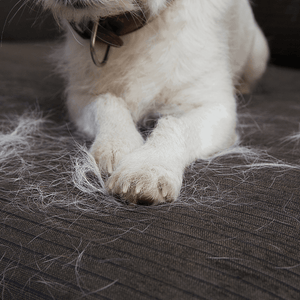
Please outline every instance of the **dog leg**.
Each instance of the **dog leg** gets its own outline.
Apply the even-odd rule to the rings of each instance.
[[[242,84],[238,88],[242,94],[246,94],[250,93],[255,86],[256,83],[261,77],[265,71],[267,63],[269,56],[269,50],[268,45],[264,36],[260,28],[256,25],[255,31],[254,40],[250,54],[244,71]]]
[[[96,109],[98,125],[98,132],[90,150],[91,153],[95,159],[101,171],[107,173],[111,174],[118,165],[121,159],[129,153],[140,147],[144,144],[144,140],[137,130],[127,106],[123,100],[110,94],[105,94],[96,103]]]
[[[192,162],[197,159],[204,159],[232,145],[236,141],[235,128],[236,109],[235,100],[233,94],[219,93],[214,92],[210,95],[206,94],[207,101],[202,101],[198,107],[184,114],[180,117],[167,116],[160,119],[156,127],[144,145],[123,158],[117,168],[112,174],[107,183],[108,190],[114,194],[119,194],[128,201],[133,203],[154,204],[174,201],[178,196],[181,188],[184,169]],[[192,90],[191,97],[204,95],[200,91]]]
[[[95,159],[102,173],[107,173],[111,174],[118,164],[121,159],[126,155],[144,144],[144,140],[136,128],[126,104],[123,99],[108,93],[100,96],[82,109],[80,115],[76,116],[75,121],[79,129],[92,137],[96,137],[90,149],[90,152]],[[69,112],[71,106],[69,101]]]

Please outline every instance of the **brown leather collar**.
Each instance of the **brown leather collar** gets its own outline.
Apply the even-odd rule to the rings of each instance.
[[[78,24],[70,22],[71,27],[73,28],[75,32],[84,39],[90,39],[90,48],[91,56],[93,61],[96,66],[100,67],[105,65],[108,59],[109,50],[111,46],[116,47],[121,47],[123,44],[123,40],[119,37],[131,33],[145,26],[147,21],[143,13],[140,11],[133,14],[129,12],[120,15],[112,16],[101,19],[96,23],[91,21],[86,24]],[[107,45],[106,53],[102,61],[99,61],[95,50],[95,43],[96,41],[104,43]]]
[[[136,12],[133,14],[129,12],[119,15],[115,16],[111,16],[98,20],[98,27],[96,36],[96,40],[98,41],[114,47],[121,47],[123,44],[123,40],[119,37],[135,31],[143,27],[146,23],[146,19],[142,12]],[[79,25],[72,22],[69,23],[75,31],[84,39],[91,39],[92,29],[94,24],[91,20],[87,25],[79,24]]]

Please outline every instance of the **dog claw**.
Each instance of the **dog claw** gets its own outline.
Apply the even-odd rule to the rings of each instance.
[[[130,184],[129,183],[125,183],[123,187],[122,192],[124,194],[126,194],[129,188]]]
[[[161,190],[162,196],[164,198],[166,198],[168,194],[168,191],[167,190],[162,188],[162,192]]]
[[[111,190],[112,190],[115,182],[115,180],[110,180],[108,184],[108,188]]]
[[[135,191],[136,195],[140,193],[142,189],[142,185],[138,185],[138,187],[137,185]]]
[[[112,174],[113,170],[111,161],[110,163],[109,161],[107,167],[107,172],[110,174]]]

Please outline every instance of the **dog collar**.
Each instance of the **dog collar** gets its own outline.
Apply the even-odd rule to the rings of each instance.
[[[111,46],[119,48],[119,47],[123,46],[123,40],[119,37],[131,33],[141,28],[146,25],[146,18],[142,12],[136,12],[133,14],[129,12],[119,15],[115,16],[111,16],[101,19],[97,22],[90,21],[87,25],[82,25],[71,22],[70,23],[71,26],[78,35],[84,39],[90,39],[90,48],[91,56],[93,61],[96,66],[100,67],[106,64],[108,57],[109,51]],[[107,47],[105,55],[101,62],[99,61],[95,51],[95,45],[96,41],[101,42],[107,45]]]

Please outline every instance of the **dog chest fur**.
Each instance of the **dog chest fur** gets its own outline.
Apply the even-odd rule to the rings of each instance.
[[[151,110],[155,107],[163,109],[163,103],[171,101],[175,113],[184,112],[196,106],[201,104],[201,97],[194,99],[178,99],[176,104],[173,95],[179,90],[203,82],[203,89],[209,88],[210,83],[207,84],[205,78],[207,73],[214,69],[218,69],[224,62],[223,56],[231,56],[231,66],[226,66],[229,71],[238,78],[241,74],[250,51],[249,45],[252,43],[253,27],[241,24],[240,19],[252,19],[251,10],[244,10],[243,0],[223,1],[223,5],[216,10],[214,1],[192,1],[176,1],[167,9],[145,27],[134,33],[123,37],[125,46],[118,49],[112,48],[107,66],[100,69],[93,65],[89,56],[89,41],[81,40],[79,43],[68,25],[67,42],[67,52],[64,56],[67,63],[69,89],[77,93],[83,93],[87,102],[93,101],[93,96],[103,94],[108,92],[123,98],[128,105],[135,121],[144,115],[146,110]],[[105,45],[99,45],[98,56],[103,57],[106,47]],[[193,2],[194,10],[190,10],[191,2]],[[91,99],[85,96],[91,94]],[[237,34],[241,39],[235,38]],[[229,36],[229,32],[235,36]]]

